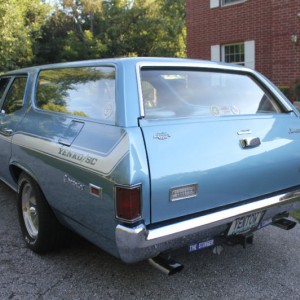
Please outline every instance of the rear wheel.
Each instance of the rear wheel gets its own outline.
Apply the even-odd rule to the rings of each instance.
[[[22,173],[18,182],[18,188],[19,192],[18,197],[18,213],[20,225],[24,239],[28,247],[35,252],[40,254],[45,253],[57,247],[62,239],[62,227],[58,222],[39,186],[31,177],[24,173]]]

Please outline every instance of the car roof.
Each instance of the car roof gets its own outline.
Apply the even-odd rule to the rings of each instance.
[[[215,67],[224,68],[233,67],[241,70],[245,68],[244,67],[236,65],[208,61],[195,59],[179,58],[148,57],[127,57],[123,58],[119,58],[99,59],[79,61],[71,62],[67,62],[51,64],[29,67],[15,70],[7,72],[2,75],[11,75],[23,73],[28,73],[35,72],[40,70],[73,67],[85,67],[99,65],[103,64],[110,65],[132,65],[136,66],[137,64],[154,65],[177,65],[187,65],[191,66],[195,64],[204,67]]]

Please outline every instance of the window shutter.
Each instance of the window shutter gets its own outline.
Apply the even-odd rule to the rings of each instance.
[[[215,61],[219,62],[220,60],[220,45],[212,45],[211,48],[211,61]]]
[[[210,8],[214,8],[219,7],[219,0],[210,0]]]
[[[255,69],[255,42],[254,40],[252,41],[246,41],[245,44],[245,66],[251,68],[251,69]]]

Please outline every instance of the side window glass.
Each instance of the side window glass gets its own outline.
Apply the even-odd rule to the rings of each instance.
[[[115,123],[115,69],[112,67],[80,67],[78,68],[67,68],[51,70],[42,70],[39,75],[36,99],[36,106],[40,109],[90,118],[97,119],[107,123]]]
[[[7,86],[9,82],[10,78],[1,78],[0,81],[0,99],[2,98]]]
[[[23,102],[26,85],[27,79],[26,77],[16,77],[14,81],[7,94],[3,104],[2,111],[2,112],[6,114],[10,114],[22,108],[23,106]]]

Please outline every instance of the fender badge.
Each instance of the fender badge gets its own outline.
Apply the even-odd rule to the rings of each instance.
[[[300,129],[292,129],[290,127],[288,132],[289,134],[300,133]]]
[[[161,133],[157,133],[152,137],[155,139],[161,140],[165,140],[171,137],[168,133],[162,132]]]
[[[82,191],[85,189],[85,185],[79,181],[71,177],[66,174],[65,174],[63,178],[63,182],[66,184],[68,184],[75,187],[76,188]]]

